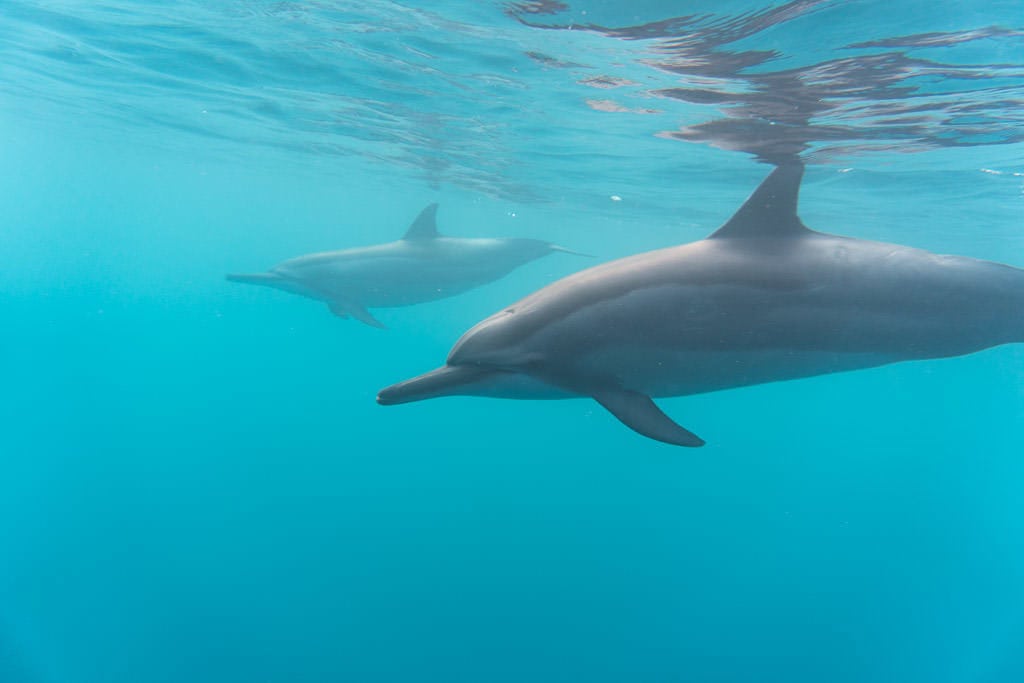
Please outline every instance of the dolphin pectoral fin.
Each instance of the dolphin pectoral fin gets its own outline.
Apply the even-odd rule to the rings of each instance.
[[[649,396],[631,391],[618,390],[594,393],[594,398],[625,425],[642,435],[669,444],[688,447],[699,447],[705,444],[704,440],[672,421],[653,401]]]
[[[350,317],[363,323],[381,329],[387,329],[385,325],[378,320],[364,307],[353,304],[345,304],[334,302],[328,304],[329,310],[335,315],[341,318],[346,319]]]

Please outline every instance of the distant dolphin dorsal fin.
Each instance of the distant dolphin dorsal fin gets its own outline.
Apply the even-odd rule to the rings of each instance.
[[[798,195],[804,168],[802,164],[789,164],[776,167],[732,217],[708,238],[714,239],[718,238],[795,237],[811,231],[801,222],[797,214]]]
[[[438,207],[438,203],[432,203],[422,210],[416,219],[408,229],[403,238],[406,240],[416,240],[433,239],[439,237],[436,224],[436,214]]]

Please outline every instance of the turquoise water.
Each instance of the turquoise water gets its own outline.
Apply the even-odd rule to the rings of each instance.
[[[440,230],[457,236],[546,238],[605,260],[702,238],[732,213],[775,162],[799,154],[808,164],[800,215],[820,230],[1024,265],[1024,5],[1020,2],[457,2],[0,2],[0,374],[0,683],[563,681],[1013,683],[1024,677],[1024,346],[1006,346],[967,356],[662,401],[667,411],[709,441],[702,450],[678,449],[640,438],[589,400],[539,402],[454,398],[383,409],[373,399],[381,387],[438,366],[462,331],[510,302],[592,262],[556,253],[464,295],[413,307],[376,310],[388,331],[334,318],[317,302],[224,281],[227,271],[262,270],[289,256],[396,239],[425,204],[438,201]]]

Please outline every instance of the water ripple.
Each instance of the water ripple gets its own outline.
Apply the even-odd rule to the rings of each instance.
[[[574,13],[567,4],[511,3],[505,10],[525,25],[544,30],[589,32],[621,41],[644,41],[655,56],[641,60],[651,68],[674,76],[678,85],[647,90],[648,95],[717,108],[719,116],[655,134],[665,138],[703,143],[724,149],[744,151],[770,163],[782,163],[810,150],[805,159],[817,162],[872,152],[911,153],[940,148],[1018,143],[1024,140],[1024,64],[960,64],[908,54],[911,48],[947,48],[980,40],[1013,41],[1019,56],[1022,31],[996,26],[858,41],[832,49],[840,55],[794,68],[772,69],[793,59],[779,49],[735,49],[734,45],[791,23],[808,24],[813,13],[820,29],[842,21],[839,11],[857,4],[819,0],[799,0],[724,17],[708,13],[662,19],[635,25],[604,25],[594,22],[556,21],[561,15]],[[606,104],[602,111],[628,111],[627,106]],[[798,39],[785,45],[801,46]],[[865,24],[876,31],[877,24]]]
[[[659,15],[668,2],[606,3],[593,10],[553,1],[491,3],[194,1],[175,3],[112,1],[94,3],[6,1],[0,33],[0,87],[5,107],[34,116],[54,116],[189,147],[199,138],[237,148],[240,157],[255,146],[323,157],[358,158],[386,168],[398,168],[434,186],[449,182],[496,196],[524,200],[584,194],[655,198],[650,181],[713,162],[715,150],[737,150],[774,163],[799,155],[809,162],[841,162],[870,153],[897,157],[939,149],[1020,144],[1024,139],[1024,37],[1011,10],[996,2],[982,19],[952,2],[940,8],[908,1],[899,20],[876,21],[889,6],[879,1],[810,0],[690,4],[692,15]],[[602,160],[602,178],[594,178],[594,159]]]

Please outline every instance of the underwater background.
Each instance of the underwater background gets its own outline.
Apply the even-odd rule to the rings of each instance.
[[[567,681],[1013,683],[1024,676],[1024,347],[662,401],[668,412],[709,441],[702,450],[673,448],[635,435],[590,400],[531,402],[456,397],[387,409],[374,404],[379,388],[438,366],[463,330],[531,291],[596,261],[556,253],[464,295],[412,307],[375,310],[387,331],[338,319],[317,302],[224,281],[225,272],[262,270],[293,255],[397,240],[424,205],[439,201],[439,229],[455,237],[540,237],[607,260],[702,238],[727,219],[777,161],[799,154],[808,165],[799,213],[816,230],[1024,265],[1024,2],[1015,1],[735,0],[692,2],[352,2],[0,0],[0,683]]]

